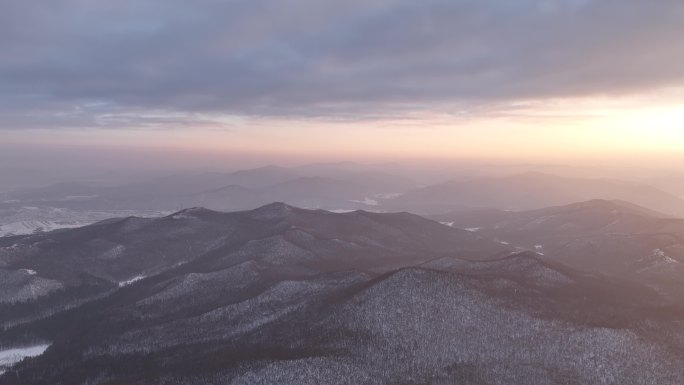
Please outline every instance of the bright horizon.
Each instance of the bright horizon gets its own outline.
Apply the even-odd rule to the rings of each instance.
[[[198,8],[183,2],[140,1],[124,6],[94,0],[87,5],[75,0],[65,0],[50,11],[16,0],[3,5],[0,78],[0,150],[18,155],[3,162],[20,164],[45,159],[45,167],[70,148],[77,154],[90,151],[89,164],[108,163],[112,153],[149,152],[149,161],[184,168],[183,154],[206,159],[197,165],[243,159],[246,164],[297,163],[321,161],[530,162],[676,169],[684,164],[684,72],[678,38],[684,31],[684,5],[677,2],[608,2],[584,0],[524,0],[520,2],[431,1],[416,4],[393,0],[316,3],[304,0],[247,5],[240,2],[209,2]]]

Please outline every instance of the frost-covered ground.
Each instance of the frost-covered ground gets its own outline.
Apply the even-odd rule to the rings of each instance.
[[[0,350],[0,374],[4,373],[8,369],[12,366],[21,361],[25,358],[30,357],[35,357],[40,355],[44,353],[50,345],[48,344],[40,344],[42,345],[28,346],[30,347],[13,348],[4,350]]]
[[[99,221],[110,218],[117,217],[138,216],[145,217],[160,216],[169,213],[160,211],[148,210],[81,211],[64,208],[48,207],[23,206],[4,209],[0,209],[0,237],[4,236],[29,234],[41,231],[50,231],[65,228],[72,228],[84,226]]]

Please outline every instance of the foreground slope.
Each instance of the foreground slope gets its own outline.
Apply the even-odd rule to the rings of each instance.
[[[477,262],[447,257],[386,273],[335,272],[296,278],[271,272],[269,284],[259,285],[259,262],[248,262],[187,280],[194,273],[140,281],[104,299],[38,323],[9,330],[1,336],[7,340],[31,334],[54,343],[43,356],[20,363],[0,379],[0,385],[20,379],[26,384],[177,384],[514,384],[679,384],[684,382],[682,309],[652,306],[656,293],[622,282],[578,273],[570,269],[547,264],[531,254],[519,254],[500,259]],[[214,282],[212,290],[202,290],[206,282]],[[214,290],[222,291],[222,295],[206,296]]]
[[[658,291],[630,280],[581,272],[531,252],[511,253],[507,246],[477,233],[450,227],[411,214],[335,213],[299,209],[283,204],[273,204],[249,211],[225,214],[202,209],[188,209],[164,218],[134,222],[139,226],[121,231],[127,220],[116,220],[85,228],[11,240],[39,249],[35,252],[8,259],[16,276],[20,263],[35,263],[37,277],[77,286],[90,279],[111,285],[99,295],[48,316],[7,327],[0,334],[0,347],[50,346],[44,354],[7,367],[0,384],[52,385],[57,384],[397,384],[684,384],[684,307],[665,299]],[[128,269],[122,276],[114,263],[76,252],[101,239],[121,242],[126,247],[150,247],[147,254],[121,252],[120,265]],[[157,253],[165,242],[178,242],[168,253],[194,238],[198,243],[166,258]],[[48,260],[61,275],[51,276],[36,263]],[[57,263],[62,257],[76,272]],[[131,274],[147,275],[138,279],[129,279]],[[209,240],[221,239],[208,247]]]

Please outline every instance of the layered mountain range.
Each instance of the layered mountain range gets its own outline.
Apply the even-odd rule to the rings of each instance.
[[[674,193],[667,192],[647,184],[608,179],[563,177],[539,172],[532,172],[510,176],[491,178],[477,178],[465,180],[455,180],[415,189],[408,192],[388,203],[389,207],[421,213],[439,214],[451,210],[483,209],[524,210],[537,209],[595,199],[624,200],[672,216],[684,217],[684,199]]]
[[[63,182],[42,187],[15,191],[0,195],[0,235],[28,233],[37,228],[44,230],[90,223],[95,220],[132,213],[142,215],[151,215],[174,212],[187,207],[202,207],[224,211],[249,209],[275,201],[282,201],[300,207],[344,211],[359,209],[388,212],[407,211],[422,214],[439,214],[453,210],[494,209],[527,210],[596,199],[621,199],[672,216],[684,217],[684,200],[678,195],[646,184],[617,180],[562,177],[543,173],[529,173],[500,177],[462,178],[421,187],[414,180],[394,173],[356,168],[347,169],[333,166],[287,168],[270,166],[228,173],[208,173],[159,176],[122,184],[97,182],[88,180]]]
[[[552,252],[554,224],[574,239],[589,234],[676,232],[676,221],[623,202],[594,201],[532,212],[477,212],[448,214],[441,223],[407,213],[333,212],[301,209],[277,202],[249,211],[223,213],[201,208],[186,209],[164,217],[112,219],[81,228],[60,230],[41,234],[0,238],[1,320],[0,347],[50,346],[42,355],[5,367],[0,384],[454,384],[680,384],[684,379],[684,307],[675,295],[680,276],[654,287],[651,275],[632,273],[630,255],[600,263],[598,254],[583,261]],[[536,229],[540,240],[508,237],[514,227]],[[620,268],[600,269],[595,266],[620,262]],[[537,227],[530,224],[542,217],[552,217]],[[498,229],[510,222],[509,232]]]
[[[407,178],[388,173],[363,170],[326,169],[324,175],[305,168],[289,168],[269,166],[228,173],[219,172],[160,176],[123,184],[110,185],[88,181],[75,181],[61,182],[43,187],[20,190],[4,194],[5,205],[51,205],[73,209],[104,210],[126,209],[163,210],[175,210],[180,208],[200,206],[220,210],[230,210],[251,208],[275,201],[286,201],[290,203],[313,208],[324,207],[342,209],[352,209],[366,207],[362,200],[388,193],[399,193],[412,189],[416,184]]]

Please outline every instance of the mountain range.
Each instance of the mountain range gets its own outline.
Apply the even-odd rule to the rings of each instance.
[[[284,201],[313,208],[322,207],[341,209],[353,209],[367,207],[363,200],[382,194],[404,192],[414,187],[415,183],[408,179],[387,173],[363,170],[326,169],[325,176],[314,174],[310,168],[289,168],[269,166],[227,173],[209,173],[162,176],[125,184],[113,185],[84,181],[62,182],[38,188],[26,189],[3,194],[4,205],[39,206],[48,205],[73,209],[100,210],[142,209],[147,210],[175,210],[187,207],[201,206],[219,210],[233,210],[246,209],[276,201]]]
[[[192,263],[210,263],[216,268],[242,262],[247,258],[263,257],[289,269],[318,272],[356,268],[388,270],[406,261],[417,262],[456,252],[463,256],[482,258],[506,251],[506,247],[465,230],[453,229],[412,214],[380,214],[361,211],[339,214],[322,211],[299,209],[279,202],[255,210],[231,213],[223,213],[201,208],[186,209],[162,218],[129,218],[107,220],[77,229],[55,231],[41,234],[0,238],[0,268],[15,278],[3,282],[2,303],[19,308],[27,293],[32,293],[37,304],[65,306],[59,298],[67,296],[71,302],[90,298],[139,279]],[[9,322],[13,311],[1,311],[3,319]]]
[[[665,286],[670,290],[677,289],[671,294],[673,298],[684,298],[684,287],[681,282],[684,272],[684,219],[674,218],[624,201],[593,200],[573,204],[528,211],[478,210],[466,212],[455,212],[430,217],[455,228],[465,228],[509,245],[538,252],[546,257],[582,271],[605,273],[648,282],[654,287]]]
[[[504,233],[490,233],[485,227],[502,223],[495,215],[523,217],[532,213],[488,212],[480,230],[464,229],[476,216],[446,225],[408,213],[330,212],[274,203],[253,210],[224,213],[201,208],[185,209],[164,217],[112,219],[81,228],[60,230],[41,234],[0,238],[0,272],[14,278],[3,281],[1,347],[49,346],[45,353],[5,368],[0,384],[359,384],[612,384],[680,384],[684,379],[683,307],[644,276],[627,276],[622,270],[589,272],[586,266],[566,263],[566,259],[502,241]],[[635,233],[643,226],[672,231],[654,212],[621,202],[591,201],[564,208],[551,208],[544,214],[578,227],[573,236],[616,228]],[[604,215],[618,215],[619,224],[605,223]],[[540,227],[553,232],[552,221]]]
[[[0,195],[0,236],[24,234],[87,225],[102,219],[132,215],[150,217],[168,214],[189,207],[202,207],[222,211],[246,210],[276,201],[286,202],[298,207],[317,208],[340,212],[360,209],[379,212],[407,211],[427,215],[440,214],[445,212],[481,209],[519,210],[536,209],[594,199],[619,199],[631,202],[672,217],[684,217],[684,199],[676,195],[642,183],[605,179],[569,178],[536,172],[499,177],[460,178],[453,181],[419,187],[416,182],[392,167],[367,167],[351,163],[317,164],[290,168],[270,166],[227,173],[217,172],[150,177],[122,184],[120,175],[108,183],[104,176],[9,192]],[[435,178],[412,175],[418,180]]]
[[[614,199],[626,201],[672,216],[684,217],[684,200],[678,196],[645,184],[606,179],[570,178],[541,173],[524,173],[505,177],[458,180],[416,189],[408,192],[385,204],[390,209],[398,209],[421,213],[438,214],[452,210],[481,209],[498,209],[519,210],[534,209],[569,204],[594,199]]]

